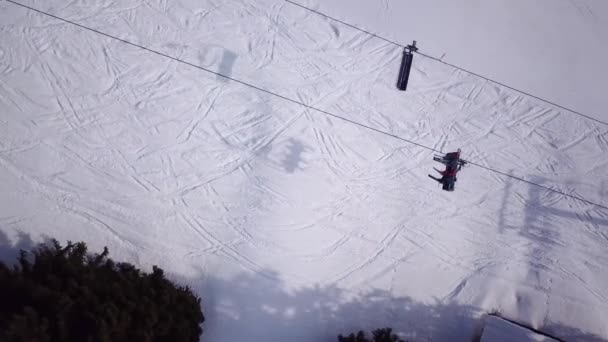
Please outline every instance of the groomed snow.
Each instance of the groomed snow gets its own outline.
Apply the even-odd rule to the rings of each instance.
[[[388,326],[416,341],[467,341],[473,336],[484,313],[496,312],[567,340],[608,340],[608,253],[608,210],[469,165],[460,173],[454,194],[446,192],[426,176],[436,166],[428,150],[321,113],[178,62],[4,1],[0,3],[0,231],[14,244],[54,237],[62,241],[86,241],[93,252],[108,246],[114,259],[131,262],[147,270],[157,264],[177,280],[191,286],[203,298],[205,341],[336,341],[336,334]],[[568,112],[421,56],[415,57],[409,88],[405,94],[394,89],[402,49],[279,0],[145,0],[98,1],[20,0],[21,3],[274,92],[374,128],[446,152],[461,147],[465,159],[608,206],[608,126]],[[390,6],[361,26],[386,32],[383,22],[398,12]],[[607,121],[605,99],[592,98],[588,110],[599,120]],[[593,60],[577,67],[601,79],[606,67]],[[344,1],[341,19],[364,8]],[[535,76],[515,68],[508,77],[527,81]],[[505,65],[485,60],[482,72],[492,67],[500,77]],[[599,27],[606,27],[608,11],[594,11]],[[440,17],[428,19],[437,31],[449,31]],[[579,16],[578,34],[585,37],[588,18]],[[546,96],[558,102],[568,89],[562,88]],[[300,2],[320,10],[336,11],[308,2]],[[550,93],[554,82],[542,85]],[[581,104],[577,96],[568,106]]]

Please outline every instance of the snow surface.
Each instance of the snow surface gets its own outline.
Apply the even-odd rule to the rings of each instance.
[[[86,241],[93,251],[108,246],[114,259],[131,262],[147,270],[157,264],[203,297],[205,341],[334,341],[338,333],[389,326],[415,341],[467,341],[477,332],[482,314],[492,311],[568,340],[608,340],[608,229],[608,211],[471,165],[463,170],[454,193],[443,192],[427,175],[435,165],[430,151],[300,106],[268,94],[4,1],[0,3],[0,204],[1,256],[13,255],[8,246],[24,246],[51,236],[61,240]],[[462,147],[464,158],[607,206],[608,127],[421,56],[415,57],[408,93],[394,89],[402,49],[279,0],[99,0],[95,1],[21,0],[22,3],[103,32],[247,82],[360,123],[445,152]],[[572,6],[589,7],[595,19],[569,15],[572,8],[532,6],[529,20],[552,17],[555,10],[578,24],[567,26],[600,54],[575,64],[582,76],[562,73],[570,67],[570,59],[541,60],[538,78],[528,70],[507,64],[462,48],[458,58],[484,61],[478,70],[519,80],[532,91],[541,86],[552,100],[586,110],[599,120],[608,121],[603,86],[606,72],[601,55],[607,47],[594,45],[607,32],[608,12],[600,2],[572,1]],[[385,23],[406,17],[396,1],[381,0],[367,22],[358,22],[365,8],[362,1],[327,4],[343,19],[383,33],[391,29]],[[424,20],[432,38],[454,29],[439,16]],[[502,26],[484,20],[482,37],[492,37],[494,29],[507,30],[510,12],[506,12]],[[517,36],[535,47],[540,33],[526,35]],[[436,39],[428,53],[437,51],[445,41]],[[424,53],[423,39],[412,35],[405,40],[417,39]],[[401,39],[402,29],[389,34]],[[585,84],[594,75],[596,86]],[[512,8],[506,0],[498,8]],[[324,10],[314,2],[300,2]]]
[[[442,60],[498,80],[512,86],[599,119],[606,118],[605,81],[608,77],[608,2],[600,0],[498,0],[490,1],[468,0],[387,0],[375,1],[353,0],[311,1],[297,0],[301,4],[310,6],[329,15],[371,30],[389,39],[405,44],[417,39],[424,52]]]

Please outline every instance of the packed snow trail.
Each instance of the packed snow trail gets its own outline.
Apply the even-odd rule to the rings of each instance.
[[[416,39],[419,43],[423,53],[446,62],[472,71],[607,123],[606,102],[603,80],[608,79],[608,44],[608,2],[591,0],[511,1],[503,0],[488,2],[481,2],[474,0],[437,0],[430,2],[411,0],[385,0],[381,3],[362,0],[338,0],[330,1],[308,0],[290,0],[296,3],[365,29],[391,41],[405,45]]]
[[[607,232],[608,211],[476,168],[464,169],[455,194],[443,192],[425,176],[433,166],[431,152],[311,110],[183,64],[3,1],[0,5],[0,121],[1,230],[13,238],[20,230],[38,239],[48,235],[63,240],[84,240],[95,250],[107,244],[115,258],[150,268],[154,263],[191,283],[204,299],[209,318],[205,334],[213,341],[240,340],[254,332],[281,340],[270,332],[271,318],[302,322],[286,324],[297,340],[332,339],[345,328],[392,324],[397,330],[415,332],[419,340],[447,340],[453,333],[465,339],[474,328],[476,314],[496,310],[567,338],[576,330],[608,338],[601,320],[608,312]],[[440,150],[461,147],[472,159],[605,205],[607,129],[585,119],[568,116],[541,103],[427,59],[416,59],[411,81],[414,86],[405,94],[393,89],[401,50],[350,28],[340,26],[279,1],[179,1],[98,1],[95,6],[54,1],[25,1],[21,3],[255,85],[364,124]],[[375,292],[384,304],[373,319],[360,321],[363,316],[321,320],[305,313],[289,297],[321,302],[328,293],[341,293],[331,304],[348,307]],[[269,292],[251,298],[241,307],[228,283],[238,284],[247,278],[252,289],[271,288],[287,305],[280,313],[271,306]],[[239,317],[255,320],[239,328],[222,328]],[[435,309],[445,315],[431,328],[424,328]],[[413,315],[390,300],[431,313]],[[324,306],[318,315],[329,315],[332,309]],[[256,315],[244,309],[276,313]],[[458,326],[464,312],[470,320]]]

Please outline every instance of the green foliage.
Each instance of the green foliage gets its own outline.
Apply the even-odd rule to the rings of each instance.
[[[0,263],[0,341],[29,342],[76,341],[90,342],[131,341],[198,341],[202,331],[200,324],[205,320],[200,305],[200,299],[195,296],[188,287],[176,286],[165,278],[162,270],[154,266],[152,274],[144,273],[128,263],[116,263],[108,258],[108,249],[104,248],[103,253],[91,256],[87,252],[87,246],[83,243],[69,243],[64,248],[54,239],[52,245],[41,245],[30,254],[22,251],[16,266],[11,269]]]
[[[368,339],[364,331],[360,331],[356,334],[352,333],[348,336],[338,335],[338,342],[405,342],[404,340],[400,339],[397,335],[392,333],[392,328],[384,328],[372,331],[373,339]]]

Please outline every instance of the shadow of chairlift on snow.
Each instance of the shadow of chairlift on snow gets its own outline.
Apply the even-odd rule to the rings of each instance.
[[[290,138],[288,141],[288,152],[282,161],[282,165],[287,173],[293,173],[297,170],[301,168],[302,158],[301,156],[303,152],[309,150],[303,143],[296,139]]]

